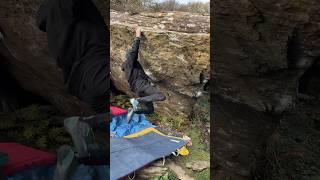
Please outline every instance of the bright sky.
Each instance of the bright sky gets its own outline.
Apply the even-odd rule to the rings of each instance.
[[[189,2],[208,2],[211,0],[175,0],[181,4],[187,4]],[[165,0],[157,0],[155,1],[162,2],[167,1]]]

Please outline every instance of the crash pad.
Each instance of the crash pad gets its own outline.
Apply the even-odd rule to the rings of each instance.
[[[115,106],[111,106],[110,108],[112,116],[116,116],[124,114],[127,114],[128,112],[129,111]]]
[[[183,140],[179,140],[174,138],[170,138],[157,133],[151,132],[150,133],[134,138],[124,138],[118,137],[110,138],[110,179],[113,180],[118,179],[124,177],[133,172],[156,160],[169,155],[173,152],[187,144],[187,141]]]
[[[0,167],[2,172],[6,175],[9,176],[16,172],[20,172],[33,167],[44,166],[55,164],[56,160],[56,155],[32,148],[16,143],[0,143],[0,152],[7,154],[9,158],[9,160],[4,166]]]
[[[128,123],[127,124],[126,114],[122,114],[117,116],[112,117],[112,122],[111,120],[110,126],[111,136],[114,137],[123,137],[132,134],[136,133],[150,127],[157,127],[151,123],[145,116],[144,114],[134,114],[132,117],[131,121]]]

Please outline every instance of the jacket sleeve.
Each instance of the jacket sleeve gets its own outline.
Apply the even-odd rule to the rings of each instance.
[[[134,61],[138,59],[139,50],[140,42],[140,38],[135,38],[133,43],[132,46],[131,51],[128,53],[130,53],[129,57],[132,58],[129,60]]]

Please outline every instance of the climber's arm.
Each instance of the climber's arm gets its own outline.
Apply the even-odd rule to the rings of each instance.
[[[136,36],[132,45],[132,47],[130,51],[129,50],[129,54],[128,58],[129,58],[131,59],[127,59],[132,62],[133,62],[137,60],[138,59],[139,49],[140,43],[141,31],[139,27],[137,27],[136,30]]]

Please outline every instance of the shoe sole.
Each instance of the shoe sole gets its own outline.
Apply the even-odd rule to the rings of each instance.
[[[75,155],[71,147],[66,145],[64,145],[59,148],[57,152],[57,166],[55,171],[54,174],[53,180],[68,180],[71,175],[73,171],[74,171],[78,164],[75,160]],[[63,162],[64,159],[65,161],[68,157],[72,159],[68,159],[67,162]],[[67,166],[62,166],[65,165]],[[63,165],[60,165],[61,164]]]
[[[78,151],[79,157],[84,157],[88,155],[88,146],[85,140],[85,138],[78,130],[77,125],[79,122],[79,117],[72,117],[64,120],[64,126],[67,131],[71,136],[73,141],[73,143],[77,151]]]

